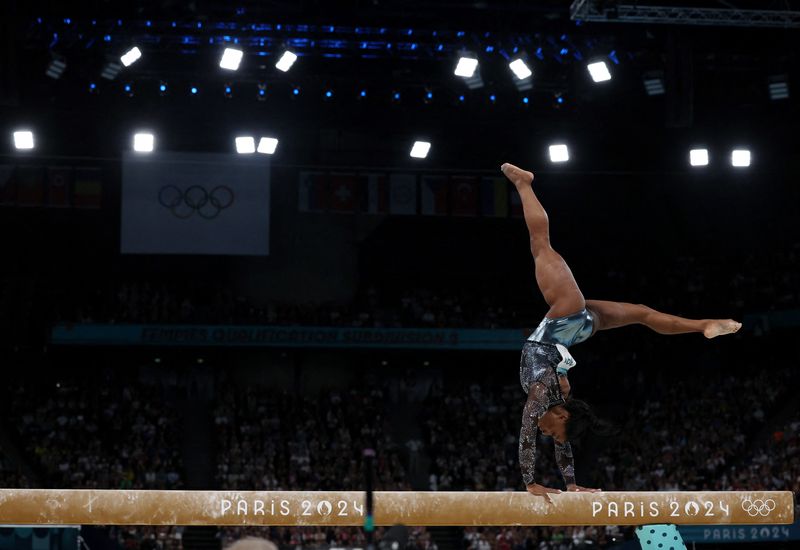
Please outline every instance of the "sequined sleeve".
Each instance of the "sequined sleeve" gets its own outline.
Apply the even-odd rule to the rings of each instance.
[[[566,485],[576,484],[575,480],[574,463],[572,450],[569,442],[562,444],[558,442],[555,442],[555,458],[560,470]]]
[[[533,383],[530,387],[527,400],[524,407],[519,442],[519,461],[523,479],[526,486],[534,483],[536,440],[538,432],[538,421],[546,413],[548,400],[546,387],[540,383]]]

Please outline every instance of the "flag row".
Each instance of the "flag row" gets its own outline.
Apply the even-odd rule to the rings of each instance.
[[[514,187],[504,177],[485,177],[470,175],[435,175],[400,173],[300,172],[298,182],[298,210],[303,212],[355,213],[381,215],[405,215],[506,217],[522,215],[522,205]]]
[[[101,208],[103,199],[103,176],[101,168],[82,167],[0,164],[0,206],[71,208]]]

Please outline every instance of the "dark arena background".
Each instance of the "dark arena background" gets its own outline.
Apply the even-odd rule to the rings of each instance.
[[[798,133],[800,2],[731,0],[361,1],[166,0],[57,2],[3,0],[0,10],[0,359],[0,550],[240,549],[491,549],[800,547],[796,495],[800,487],[800,163]],[[700,333],[667,337],[640,325],[603,332],[568,350],[577,362],[569,378],[572,392],[616,428],[571,440],[577,484],[601,493],[569,492],[555,458],[559,441],[539,433],[535,486],[562,489],[549,503],[523,480],[518,443],[527,396],[520,384],[520,352],[525,342],[549,310],[537,284],[525,216],[531,207],[499,169],[507,161],[535,174],[532,188],[549,215],[551,245],[565,258],[585,298],[627,302],[692,319],[732,319],[743,324],[737,333],[708,340]],[[322,520],[283,522],[256,515],[252,490],[267,502],[279,491],[304,499],[307,491],[335,492],[360,514],[348,525],[332,525],[328,501],[307,501]],[[125,520],[153,490],[175,491],[181,505],[198,495],[221,499],[222,519],[163,520]],[[635,521],[608,503],[615,498],[670,501],[681,516]],[[381,519],[392,498],[423,507],[431,492],[449,496],[419,520]],[[73,505],[87,519],[71,520],[61,495],[86,495],[76,489],[104,490],[112,506]],[[486,520],[497,492],[508,494],[497,514],[531,510],[538,520]],[[706,517],[699,510],[719,493],[739,515]]]

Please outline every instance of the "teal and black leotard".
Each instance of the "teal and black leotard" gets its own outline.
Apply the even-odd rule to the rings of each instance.
[[[519,459],[523,480],[526,485],[534,483],[536,440],[538,432],[538,422],[548,409],[565,402],[558,379],[559,376],[566,376],[566,370],[575,363],[566,349],[559,351],[558,344],[565,348],[584,341],[590,337],[594,330],[594,319],[590,310],[584,309],[579,312],[565,317],[553,319],[545,318],[524,344],[520,364],[520,381],[523,389],[528,397],[524,408],[519,443]],[[574,461],[571,447],[569,442],[562,444],[555,441],[555,458],[567,486],[575,483]],[[563,357],[562,352],[566,353],[567,358]]]

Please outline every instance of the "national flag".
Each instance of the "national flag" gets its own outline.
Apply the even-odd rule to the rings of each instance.
[[[16,165],[4,164],[0,166],[0,205],[12,205],[16,203],[15,188],[15,182],[13,176]]]
[[[316,172],[301,172],[299,177],[298,192],[298,210],[302,212],[320,212],[325,211],[327,204],[327,188],[328,178],[326,173]]]
[[[417,179],[416,175],[410,174],[392,174],[390,177],[390,214],[413,215],[417,213]]]
[[[479,179],[476,177],[468,177],[461,176],[457,177],[452,177],[450,181],[450,195],[451,213],[456,216],[476,216],[478,208],[478,185]]]
[[[508,194],[511,186],[505,178],[482,178],[480,186],[480,194],[481,212],[482,216],[491,217],[508,217]]]
[[[362,177],[366,179],[366,204],[364,211],[370,214],[388,214],[389,210],[389,177],[385,174],[368,174]]]
[[[447,215],[448,211],[448,206],[447,202],[448,196],[448,178],[445,176],[436,176],[424,175],[421,179],[420,193],[421,213],[425,215]]]
[[[73,173],[73,167],[53,166],[47,167],[47,205],[54,207],[68,207],[70,198],[70,185]]]
[[[44,199],[44,172],[42,166],[30,166],[22,165],[17,167],[15,175],[17,192],[16,199],[17,206],[39,206],[43,205]]]
[[[342,173],[332,173],[330,176],[328,190],[328,203],[330,211],[351,213],[356,210],[359,180],[356,174]]]
[[[102,182],[102,173],[100,169],[92,168],[76,168],[74,176],[74,184],[72,196],[72,202],[74,207],[79,208],[100,208],[102,204],[103,187]]]

